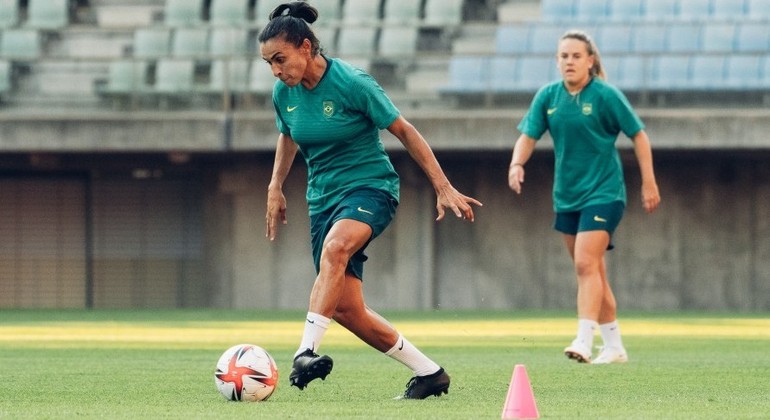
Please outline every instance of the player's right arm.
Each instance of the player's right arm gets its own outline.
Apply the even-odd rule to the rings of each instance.
[[[521,134],[515,144],[510,165],[509,166],[508,179],[509,187],[518,194],[520,195],[525,173],[524,166],[531,156],[536,144],[536,140],[525,134]]]
[[[297,145],[289,135],[281,133],[278,138],[272,175],[270,183],[268,187],[266,219],[266,237],[271,241],[275,239],[279,222],[282,224],[287,224],[286,209],[287,203],[282,190],[283,184],[289,173],[296,154],[298,149]]]

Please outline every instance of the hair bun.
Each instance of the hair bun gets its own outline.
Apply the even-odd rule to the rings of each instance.
[[[271,20],[284,16],[288,16],[301,19],[310,24],[314,23],[318,18],[318,10],[307,3],[302,1],[295,1],[293,2],[285,3],[278,6],[270,13],[269,18]]]

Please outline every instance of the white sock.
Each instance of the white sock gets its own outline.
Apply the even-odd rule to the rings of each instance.
[[[384,354],[400,362],[410,368],[418,376],[424,376],[436,373],[441,367],[426,356],[412,344],[401,335],[399,337],[395,345]]]
[[[599,324],[595,321],[587,319],[579,319],[578,324],[578,329],[576,341],[582,345],[588,348],[589,350],[593,348],[593,343],[595,331]]]
[[[621,337],[620,329],[617,320],[607,323],[599,325],[602,339],[605,347],[614,347],[620,349],[624,349]]]
[[[331,321],[330,319],[319,314],[308,311],[304,329],[302,340],[298,349],[294,356],[295,357],[306,350],[309,349],[316,353],[320,345],[321,341]]]

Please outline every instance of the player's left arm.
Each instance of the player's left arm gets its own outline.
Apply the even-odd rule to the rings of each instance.
[[[641,174],[642,182],[641,190],[642,206],[647,213],[651,213],[656,210],[660,202],[660,195],[654,172],[651,145],[645,130],[641,130],[631,138],[634,144],[634,150]]]
[[[387,129],[403,144],[411,156],[426,174],[434,188],[437,196],[437,202],[436,206],[438,213],[437,221],[443,219],[446,208],[450,209],[458,218],[474,221],[474,213],[470,204],[482,206],[480,202],[474,198],[463,195],[453,187],[444,173],[430,147],[423,137],[412,124],[407,121],[404,117],[399,115]]]

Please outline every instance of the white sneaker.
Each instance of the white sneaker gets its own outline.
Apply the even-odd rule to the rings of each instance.
[[[590,347],[583,345],[575,340],[572,344],[564,349],[564,354],[569,358],[575,360],[580,363],[592,363],[591,360],[592,353]]]
[[[628,360],[627,352],[624,348],[612,347],[601,347],[599,356],[593,361],[593,364],[601,364],[622,363],[626,363]]]

